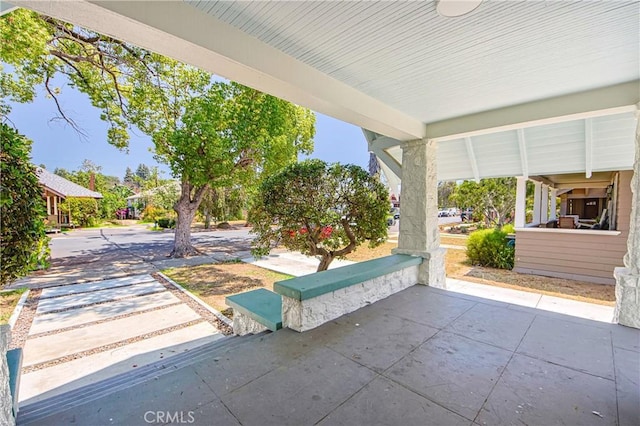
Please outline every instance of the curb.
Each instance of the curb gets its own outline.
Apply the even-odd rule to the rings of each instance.
[[[28,296],[31,290],[27,289],[21,296],[8,322],[8,324],[13,331],[14,326],[17,321],[20,314]]]
[[[215,316],[221,321],[228,326],[233,328],[233,321],[231,320],[215,309],[208,305],[190,292],[185,289],[177,283],[167,276],[161,272],[156,273],[161,276],[175,287],[192,299]]]

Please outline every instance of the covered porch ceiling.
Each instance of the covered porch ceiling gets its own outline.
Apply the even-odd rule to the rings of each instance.
[[[413,2],[331,2],[149,1],[127,2],[101,1],[43,1],[17,0],[12,3],[119,38],[364,128],[370,147],[393,173],[401,177],[401,141],[423,138],[439,140],[438,168],[440,180],[478,179],[483,177],[591,172],[631,168],[640,89],[640,2],[634,0],[609,2],[564,2],[484,1],[473,13],[453,19],[438,15],[435,1]]]

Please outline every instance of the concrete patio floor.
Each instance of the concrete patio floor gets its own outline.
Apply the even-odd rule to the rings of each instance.
[[[148,379],[90,400],[85,393],[83,402],[65,409],[61,406],[42,417],[21,409],[17,424],[131,425],[174,422],[201,425],[331,425],[388,425],[521,424],[640,425],[640,330],[416,285],[404,291],[303,334],[288,330],[246,338],[228,338],[235,345],[219,345],[181,365],[164,364]]]

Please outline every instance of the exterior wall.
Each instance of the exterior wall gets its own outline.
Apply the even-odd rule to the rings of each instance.
[[[46,203],[47,217],[49,224],[53,226],[64,223],[68,223],[68,219],[61,211],[59,207],[61,202],[62,202],[62,198],[46,189],[44,191],[43,197]]]
[[[10,392],[9,381],[9,371],[6,356],[9,347],[11,334],[11,328],[7,325],[2,325],[0,328],[0,425],[15,425],[15,420],[13,416],[13,400]]]
[[[604,284],[615,284],[613,273],[615,268],[623,265],[623,258],[627,250],[627,239],[629,231],[631,202],[631,193],[630,186],[632,171],[621,171],[619,177],[616,217],[617,215],[617,231],[553,229],[540,228],[522,229],[517,230],[515,261],[514,271],[518,272],[571,279]]]

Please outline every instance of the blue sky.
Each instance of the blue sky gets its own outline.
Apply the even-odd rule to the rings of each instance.
[[[29,104],[15,104],[9,117],[19,132],[33,140],[32,160],[35,165],[44,164],[50,172],[59,167],[69,170],[77,170],[85,158],[104,168],[102,173],[123,178],[127,166],[135,171],[138,164],[142,163],[152,166],[159,166],[164,173],[164,177],[170,177],[169,168],[156,162],[151,151],[152,145],[150,138],[138,131],[132,134],[128,152],[121,151],[106,142],[107,124],[100,120],[100,111],[92,106],[85,95],[68,86],[63,86],[60,98],[64,110],[89,136],[83,140],[69,125],[62,121],[51,121],[57,114],[53,99],[47,99],[42,92],[34,102]],[[360,128],[324,115],[316,113],[315,151],[310,157],[332,162],[350,163],[360,165],[366,169],[369,157],[366,141]]]

